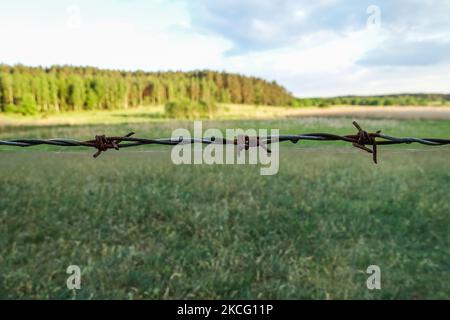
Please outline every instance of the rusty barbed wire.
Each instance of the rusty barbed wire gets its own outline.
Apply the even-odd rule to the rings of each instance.
[[[92,157],[97,158],[101,153],[111,149],[119,150],[121,148],[155,144],[162,145],[171,145],[201,143],[204,144],[232,144],[237,146],[239,150],[248,149],[254,147],[261,147],[270,153],[269,144],[280,142],[289,141],[293,143],[297,143],[302,140],[327,141],[341,141],[351,143],[355,147],[372,154],[373,163],[377,163],[377,146],[382,145],[405,144],[417,143],[430,146],[440,146],[450,144],[450,139],[444,138],[424,138],[406,137],[400,138],[382,134],[381,131],[370,133],[362,129],[360,125],[354,120],[353,124],[358,130],[356,134],[340,135],[325,133],[311,133],[295,135],[282,135],[262,137],[256,136],[238,136],[231,140],[222,138],[217,138],[213,136],[209,138],[197,138],[185,137],[173,138],[151,139],[132,137],[135,132],[131,132],[124,136],[110,137],[103,135],[96,135],[94,140],[81,141],[70,139],[24,139],[0,140],[0,145],[20,147],[27,147],[39,145],[49,145],[69,147],[74,146],[79,146],[92,147],[98,150]]]

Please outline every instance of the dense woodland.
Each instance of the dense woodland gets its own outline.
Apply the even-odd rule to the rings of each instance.
[[[53,112],[83,110],[116,109],[124,109],[147,105],[164,104],[170,101],[188,100],[193,101],[265,105],[288,105],[294,97],[281,86],[276,83],[257,78],[222,72],[206,71],[180,72],[145,72],[141,71],[131,72],[112,70],[103,70],[91,67],[54,66],[49,68],[0,65],[0,111],[27,114],[43,112]]]

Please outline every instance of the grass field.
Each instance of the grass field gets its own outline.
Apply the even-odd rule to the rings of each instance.
[[[229,298],[352,299],[448,298],[450,294],[449,240],[450,210],[450,151],[448,147],[429,148],[419,146],[387,147],[380,150],[380,165],[372,165],[370,155],[338,143],[322,144],[307,142],[298,145],[283,144],[279,174],[273,176],[260,176],[257,166],[175,166],[171,162],[168,147],[145,147],[132,150],[109,151],[94,161],[91,156],[94,150],[45,147],[29,149],[0,148],[0,298],[111,298],[126,299],[155,298]],[[124,134],[132,130],[145,137],[169,136],[174,128],[193,126],[190,122],[154,120],[149,122],[97,124],[72,126],[56,125],[0,126],[0,139],[19,137],[68,137],[90,140],[95,134]],[[353,133],[351,118],[304,118],[269,120],[227,120],[205,122],[204,127],[237,128],[279,128],[282,133],[324,132]],[[370,117],[358,121],[367,130],[382,130],[387,134],[402,136],[450,137],[450,122],[446,120],[418,120],[374,119]],[[72,264],[79,265],[82,271],[82,289],[75,292],[66,289],[66,267]],[[372,264],[380,265],[382,275],[382,290],[369,291],[366,287],[366,268]]]
[[[295,108],[283,106],[259,106],[251,105],[219,104],[217,112],[214,116],[214,120],[264,120],[283,119],[295,117],[347,117],[389,119],[409,119],[450,120],[450,107],[426,106],[422,107],[412,106],[392,106],[388,107],[376,106],[336,106],[320,108],[316,107],[303,107]],[[33,116],[24,116],[12,114],[0,114],[0,126],[40,126],[102,124],[120,124],[124,123],[135,124],[145,122],[162,122],[168,120],[163,105],[120,110],[84,111],[47,114],[41,114]]]

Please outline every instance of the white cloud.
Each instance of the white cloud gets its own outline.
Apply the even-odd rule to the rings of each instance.
[[[158,70],[177,69],[183,70],[212,67],[220,60],[223,52],[230,48],[229,41],[209,35],[199,33],[182,31],[190,28],[189,18],[187,14],[179,14],[168,18],[167,12],[161,12],[159,18],[155,11],[148,15],[156,18],[143,24],[119,15],[104,17],[98,13],[93,17],[87,14],[89,7],[79,6],[80,21],[76,28],[64,19],[55,19],[45,23],[38,20],[12,19],[8,21],[0,20],[0,37],[3,43],[0,53],[0,61],[12,64],[19,63],[30,65],[70,64],[75,65],[92,65],[105,68]],[[61,8],[61,12],[55,14],[66,14],[65,8]],[[72,14],[74,7],[70,6]]]
[[[435,1],[431,4],[417,1],[406,4],[403,0],[396,2],[378,1],[382,12],[381,29],[366,29],[366,3],[351,1],[343,3],[337,0],[325,0],[310,2],[284,0],[279,2],[260,0],[238,1],[188,2],[184,0],[151,2],[134,1],[104,2],[94,4],[83,0],[76,2],[39,4],[19,0],[13,3],[0,3],[0,62],[33,65],[71,64],[120,69],[169,70],[215,69],[254,75],[277,81],[296,94],[304,96],[326,96],[346,94],[369,94],[393,92],[449,92],[450,68],[448,45],[450,41],[450,23],[442,1]],[[79,7],[80,18],[75,26],[67,23],[68,15],[67,9],[74,4]],[[231,49],[235,50],[233,55],[228,54]]]
[[[303,10],[302,9],[298,9],[294,11],[294,14],[296,18],[302,20],[306,18],[307,17],[307,13]]]

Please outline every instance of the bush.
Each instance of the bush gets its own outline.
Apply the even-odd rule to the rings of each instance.
[[[294,108],[299,107],[300,105],[299,101],[297,100],[299,99],[291,99],[293,100],[289,101],[288,105]]]
[[[11,113],[18,113],[24,115],[35,115],[38,111],[38,107],[32,94],[25,94],[17,106],[13,104],[10,104],[5,107],[5,111]]]
[[[13,104],[7,104],[5,108],[5,112],[10,113],[21,113],[19,108]]]
[[[33,115],[37,113],[38,112],[38,108],[33,95],[29,94],[25,94],[19,106],[20,108],[21,113],[25,115]]]
[[[165,112],[169,118],[195,119],[202,118],[212,118],[217,111],[217,105],[213,102],[182,100],[177,101],[169,101],[165,106]]]

